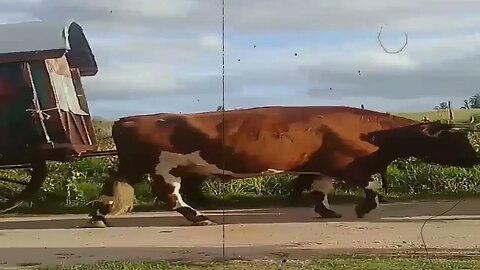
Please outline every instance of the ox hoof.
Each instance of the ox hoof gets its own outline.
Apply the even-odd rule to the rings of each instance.
[[[330,214],[330,212],[328,213],[320,214],[320,217],[326,219],[330,219],[334,218],[337,219],[342,217],[342,215],[332,211]]]
[[[367,211],[366,211],[364,206],[362,205],[357,205],[355,208],[355,213],[356,211],[357,218],[364,218],[367,213]]]
[[[382,196],[379,196],[379,202],[382,203],[389,203],[389,199],[388,201],[385,197]]]
[[[342,215],[332,210],[328,209],[327,209],[320,211],[316,209],[315,208],[315,212],[320,215],[321,218],[341,218],[342,216]]]
[[[105,222],[102,220],[92,220],[88,221],[88,222],[86,226],[88,228],[106,228],[107,226],[106,222]]]
[[[210,226],[217,225],[216,223],[210,220],[202,220],[204,221],[193,222],[192,225],[195,226]]]

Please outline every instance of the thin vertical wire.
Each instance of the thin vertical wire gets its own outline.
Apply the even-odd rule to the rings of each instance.
[[[225,173],[225,153],[224,149],[225,145],[225,0],[222,0],[222,123],[223,121],[222,128],[222,170],[223,176]],[[225,195],[222,187],[222,199],[223,203],[222,212],[222,257],[225,262],[225,199]],[[223,187],[223,183],[220,185]]]

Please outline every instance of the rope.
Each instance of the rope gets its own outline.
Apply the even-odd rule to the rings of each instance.
[[[434,218],[442,216],[454,209],[457,205],[461,203],[465,199],[461,199],[451,207],[445,211],[437,215],[431,217],[425,220],[421,227],[421,231],[420,232],[423,245],[424,249],[425,249],[426,255],[430,263],[431,269],[434,270],[436,269],[432,259],[428,251],[428,250],[424,237],[423,232],[424,228],[428,221],[434,219]]]
[[[31,109],[26,109],[27,112],[33,112],[37,114],[37,116],[38,114],[41,120],[48,120],[51,116],[49,114],[45,113],[45,111],[52,110],[54,109],[39,110]]]

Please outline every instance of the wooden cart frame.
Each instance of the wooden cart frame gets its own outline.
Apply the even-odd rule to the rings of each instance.
[[[0,213],[13,209],[39,191],[48,174],[47,161],[69,162],[82,157],[116,155],[116,151],[97,151],[97,144],[89,108],[81,78],[87,76],[94,76],[98,71],[97,63],[82,28],[78,23],[72,21],[67,23],[47,22],[34,22],[0,25],[0,34],[2,38],[0,45],[0,170],[7,170],[25,168],[30,170],[30,178],[27,182],[1,177],[0,183],[14,183],[25,187],[19,191],[10,191],[0,195]]]

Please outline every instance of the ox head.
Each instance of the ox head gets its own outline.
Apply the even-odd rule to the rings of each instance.
[[[475,150],[467,137],[467,131],[472,130],[470,127],[462,124],[455,124],[435,122],[426,122],[403,127],[373,132],[366,135],[362,138],[367,141],[378,146],[380,151],[395,158],[400,157],[416,157],[426,162],[441,165],[463,167],[471,167],[480,163],[480,160]]]

